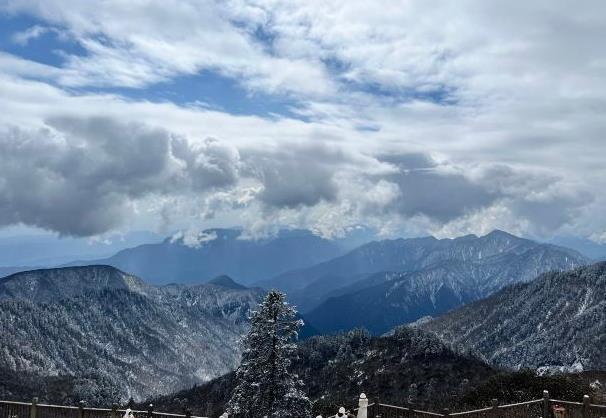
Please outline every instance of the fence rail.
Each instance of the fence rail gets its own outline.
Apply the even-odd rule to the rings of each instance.
[[[78,406],[64,406],[45,404],[38,404],[35,398],[31,403],[10,401],[0,401],[0,418],[122,418],[126,411],[125,409],[114,406],[110,409],[104,408],[97,408],[87,407],[82,403]],[[132,410],[133,414],[135,418],[209,418],[194,416],[189,413],[181,414],[154,411],[151,404],[148,410]]]
[[[440,412],[435,412],[419,410],[410,405],[404,406],[398,406],[382,403],[378,401],[370,405],[364,394],[360,396],[359,406],[357,418],[435,418],[439,417],[472,418],[606,418],[606,405],[591,404],[589,396],[585,395],[582,402],[578,402],[550,399],[548,391],[544,391],[543,398],[519,403],[500,405],[496,399],[492,399],[492,405],[488,407],[464,411],[450,412],[447,408]]]
[[[513,404],[499,405],[497,400],[493,399],[491,406],[474,410],[451,412],[447,409],[440,412],[423,411],[415,408],[411,405],[399,406],[382,403],[378,401],[370,403],[364,394],[360,395],[358,407],[351,411],[357,414],[357,418],[435,418],[439,417],[470,418],[606,418],[606,405],[591,404],[589,396],[585,395],[582,402],[576,402],[549,398],[549,393],[544,391],[543,398]],[[66,406],[39,404],[36,399],[31,402],[0,401],[0,418],[121,418],[126,410],[115,405],[110,409],[86,407],[82,402],[77,406]],[[147,410],[133,410],[134,418],[208,418],[195,416],[188,412],[181,414],[155,411],[152,404]],[[327,418],[338,418],[337,414]],[[225,413],[222,417],[228,417]]]

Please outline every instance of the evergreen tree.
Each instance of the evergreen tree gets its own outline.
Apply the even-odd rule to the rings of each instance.
[[[244,339],[244,350],[241,363],[236,373],[237,384],[229,402],[230,415],[246,418],[269,417],[273,418],[284,417],[309,417],[311,413],[311,405],[303,390],[303,382],[295,375],[290,373],[290,359],[296,348],[294,342],[304,321],[296,320],[296,310],[285,301],[285,295],[277,291],[271,291],[252,315],[250,332]]]

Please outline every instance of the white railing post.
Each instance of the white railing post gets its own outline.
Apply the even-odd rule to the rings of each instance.
[[[357,418],[367,418],[368,414],[368,400],[365,394],[363,392],[360,396],[359,400]]]
[[[39,398],[35,397],[32,399],[32,403],[30,409],[30,418],[36,418],[37,416],[37,407],[38,399]]]
[[[584,418],[588,418],[590,414],[590,398],[588,395],[584,395],[582,405],[583,403],[582,410],[582,417]]]

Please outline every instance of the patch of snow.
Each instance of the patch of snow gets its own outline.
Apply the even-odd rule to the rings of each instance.
[[[587,308],[592,294],[592,289],[588,287],[582,304],[579,309],[579,311],[575,314],[575,318],[583,314]]]

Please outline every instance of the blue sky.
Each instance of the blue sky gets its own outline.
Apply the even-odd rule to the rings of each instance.
[[[288,109],[297,101],[283,95],[268,95],[263,92],[246,90],[234,80],[217,72],[205,70],[195,74],[177,76],[173,78],[141,88],[132,88],[116,86],[106,87],[96,87],[80,86],[71,90],[80,93],[90,92],[101,93],[113,93],[136,100],[167,101],[182,105],[195,104],[229,112],[235,114],[245,114],[269,116],[276,114],[281,115],[296,116]],[[59,68],[65,65],[67,56],[87,56],[87,50],[67,34],[65,27],[48,25],[45,21],[25,14],[11,15],[5,13],[0,16],[0,46],[1,50],[27,60]],[[19,37],[31,32],[33,28],[39,28],[40,34],[25,40],[19,40]]]
[[[158,231],[241,225],[251,236],[267,234],[282,225],[311,229],[324,236],[340,235],[353,225],[365,224],[384,234],[455,236],[498,228],[529,236],[577,235],[597,241],[606,241],[606,221],[600,215],[604,202],[604,138],[605,56],[599,40],[606,35],[601,1],[573,11],[565,1],[493,3],[471,0],[450,4],[428,1],[398,1],[379,5],[353,1],[335,3],[250,0],[224,2],[149,0],[135,3],[116,0],[95,3],[66,0],[7,0],[0,2],[0,148],[3,160],[0,174],[0,226],[7,230],[41,230],[86,238],[143,229]]]
[[[301,105],[299,98],[295,95],[284,92],[269,94],[265,91],[246,88],[237,80],[216,70],[203,69],[191,74],[178,74],[168,79],[140,87],[131,88],[124,86],[84,86],[72,87],[72,91],[78,92],[113,93],[136,100],[167,101],[182,105],[195,104],[209,107],[235,114],[245,114],[265,116],[281,115],[305,119],[302,115],[292,112],[291,108]],[[89,53],[69,32],[69,28],[60,25],[50,24],[42,19],[26,14],[9,14],[5,13],[0,16],[0,46],[2,50],[21,58],[60,69],[68,64],[69,57],[90,57]],[[456,100],[450,87],[438,83],[429,89],[417,89],[413,86],[400,87],[396,86],[384,86],[377,81],[354,80],[344,79],[342,87],[352,92],[357,92],[387,99],[393,103],[419,100],[433,102],[440,104],[453,104]],[[321,61],[328,72],[337,78],[348,71],[348,64],[333,58],[326,58]],[[273,36],[258,27],[250,36],[261,48],[272,50]],[[92,37],[97,41],[111,45],[113,41],[100,34]]]

